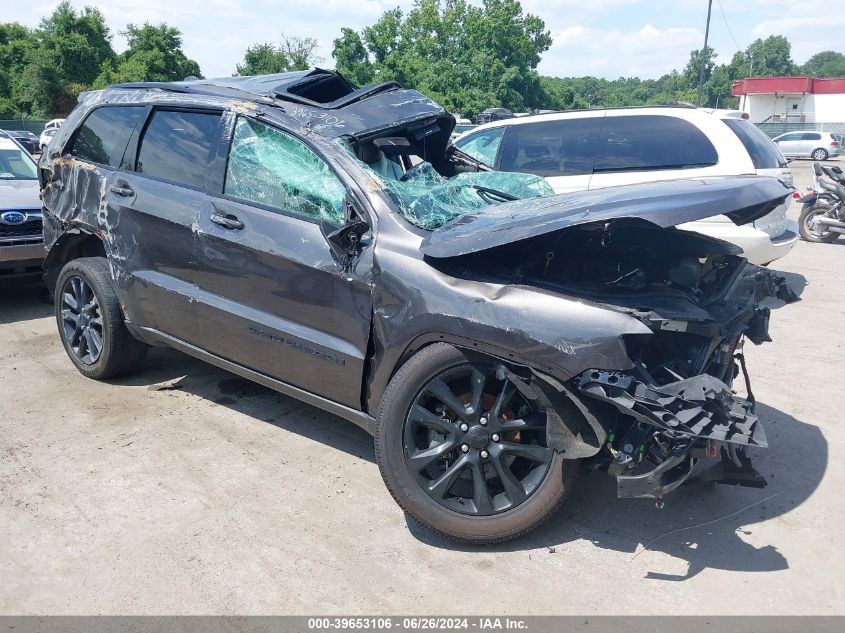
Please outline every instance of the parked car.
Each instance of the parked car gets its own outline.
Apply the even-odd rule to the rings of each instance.
[[[456,121],[456,124],[450,137],[452,141],[456,140],[460,135],[473,129],[477,126],[465,119],[460,119]]]
[[[52,128],[50,129],[45,129],[41,134],[39,140],[39,146],[42,153],[45,151],[54,135],[55,136],[58,131],[58,128]]]
[[[44,258],[41,207],[36,164],[29,154],[17,142],[5,135],[0,135],[0,281],[24,278],[39,278],[42,272],[41,265]]]
[[[511,111],[505,108],[499,107],[494,107],[490,108],[487,108],[478,115],[478,120],[479,124],[484,124],[490,122],[514,118],[515,114]]]
[[[502,120],[478,127],[454,141],[454,147],[484,164],[499,170],[531,173],[545,177],[558,193],[670,179],[753,174],[775,177],[792,186],[792,176],[785,159],[765,135],[739,112],[699,109],[689,106],[630,108],[566,112]],[[754,264],[766,264],[787,255],[798,239],[797,223],[787,217],[786,203],[752,225],[737,226],[723,215],[679,227],[731,242],[741,247],[746,257]]]
[[[710,473],[714,480],[766,485],[752,467],[745,449],[767,445],[752,403],[732,394],[729,385],[740,369],[733,357],[744,339],[766,341],[769,312],[758,305],[767,296],[794,299],[781,277],[748,263],[733,245],[672,227],[721,213],[745,225],[781,205],[791,190],[773,177],[703,178],[557,195],[540,176],[480,170],[475,162],[445,153],[455,120],[429,98],[391,82],[359,89],[334,72],[315,70],[265,76],[117,86],[80,96],[80,102],[41,159],[48,283],[54,290],[58,335],[73,365],[88,378],[103,379],[140,369],[148,345],[167,345],[352,421],[374,435],[376,460],[391,495],[412,516],[439,533],[467,542],[486,543],[512,538],[538,525],[565,499],[581,460],[616,477],[619,497],[662,497],[688,478],[698,459],[722,454]]]
[[[62,118],[56,118],[51,120],[46,123],[44,129],[46,130],[59,129],[66,119]]]
[[[6,130],[4,134],[16,140],[25,150],[31,154],[37,153],[39,150],[39,138],[33,133],[28,131],[14,130]]]
[[[772,139],[784,156],[792,158],[811,158],[816,161],[820,161],[839,156],[841,144],[830,132],[816,131],[802,131],[798,132],[788,132]]]

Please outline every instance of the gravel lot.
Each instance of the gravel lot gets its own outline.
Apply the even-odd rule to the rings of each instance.
[[[803,301],[775,312],[772,319],[773,344],[746,347],[754,389],[772,448],[758,453],[754,465],[771,480],[764,490],[690,484],[672,495],[660,512],[647,500],[617,500],[611,477],[584,473],[565,508],[538,531],[520,540],[490,549],[457,547],[408,524],[381,482],[369,437],[353,425],[170,350],[153,350],[143,373],[107,384],[85,379],[72,368],[57,338],[50,307],[34,289],[0,289],[0,597],[0,614],[311,614],[315,613],[592,614],[845,614],[845,550],[838,541],[845,521],[845,465],[830,457],[845,445],[845,433],[838,422],[836,389],[842,385],[845,309],[841,275],[845,238],[831,245],[799,243],[791,254],[775,264],[803,294]],[[803,190],[809,178],[811,162],[794,162],[797,185]],[[155,386],[182,377],[176,388],[155,390]],[[641,547],[663,534],[646,552]]]

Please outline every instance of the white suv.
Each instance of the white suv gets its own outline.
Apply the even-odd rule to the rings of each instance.
[[[454,142],[454,148],[497,170],[533,173],[545,177],[557,193],[561,193],[662,180],[752,174],[775,177],[792,186],[792,176],[785,159],[768,137],[749,121],[742,112],[700,109],[689,106],[671,106],[580,111],[521,117],[488,123],[464,134]],[[695,231],[739,245],[751,263],[766,264],[787,254],[798,239],[797,222],[786,217],[787,203],[751,225],[737,226],[724,215],[678,226],[683,229]]]

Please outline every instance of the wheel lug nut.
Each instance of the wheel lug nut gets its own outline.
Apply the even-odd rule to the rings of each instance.
[[[491,438],[494,442],[498,442],[500,439],[500,438],[499,434],[495,434],[495,432],[491,437]]]
[[[467,424],[466,423],[462,423],[459,428],[460,428],[461,431],[466,432],[468,429],[469,428]]]
[[[486,425],[488,421],[486,417],[482,417],[479,419],[479,423],[483,426]]]
[[[466,454],[469,450],[469,446],[467,444],[463,444],[461,447],[461,451]]]
[[[487,459],[489,455],[487,451],[486,450],[482,450],[480,453],[481,458],[483,459]]]

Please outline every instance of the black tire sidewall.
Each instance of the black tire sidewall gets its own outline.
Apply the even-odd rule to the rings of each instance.
[[[383,479],[397,503],[414,518],[432,530],[459,541],[474,543],[493,543],[513,538],[537,526],[555,510],[569,491],[578,465],[574,460],[566,460],[556,452],[545,478],[531,496],[512,510],[490,516],[470,516],[453,511],[436,502],[420,487],[406,461],[404,451],[404,424],[407,413],[422,386],[441,372],[468,363],[479,363],[478,359],[457,348],[444,344],[435,344],[423,350],[407,362],[392,379],[386,391],[377,417],[376,442],[376,456]]]
[[[92,267],[98,265],[91,262],[92,258],[75,259],[66,264],[59,274],[57,281],[54,301],[55,305],[55,313],[61,341],[70,359],[83,375],[93,378],[99,378],[106,374],[110,357],[113,352],[114,328],[117,324],[113,323],[112,315],[109,309],[109,302],[117,303],[116,295],[111,287],[103,288],[99,280],[91,271]],[[103,329],[103,346],[98,360],[89,365],[82,363],[73,351],[66,339],[61,314],[62,304],[61,299],[62,291],[67,280],[72,277],[80,277],[93,291],[100,307]]]
[[[799,232],[802,238],[806,241],[814,243],[830,243],[838,239],[839,234],[831,231],[826,236],[819,236],[807,230],[805,227],[806,220],[808,216],[820,210],[827,210],[832,207],[824,203],[819,203],[808,208],[802,208],[799,217]]]

